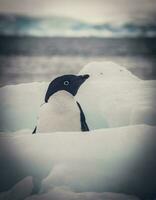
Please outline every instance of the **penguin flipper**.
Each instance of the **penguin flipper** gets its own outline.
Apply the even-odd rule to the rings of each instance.
[[[77,101],[77,104],[80,110],[80,114],[81,126],[81,131],[89,131],[89,128],[86,122],[85,116],[81,107],[79,103]]]
[[[32,133],[32,134],[36,134],[37,127],[36,125]]]

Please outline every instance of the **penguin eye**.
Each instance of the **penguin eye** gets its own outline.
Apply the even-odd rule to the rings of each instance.
[[[69,81],[64,81],[64,85],[66,86],[69,85]]]

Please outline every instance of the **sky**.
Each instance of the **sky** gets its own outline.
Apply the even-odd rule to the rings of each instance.
[[[0,0],[0,13],[11,13],[27,15],[34,16],[53,16],[53,15],[70,17],[78,19],[92,23],[115,22],[127,21],[131,20],[135,21],[135,19],[145,21],[143,20],[155,21],[156,0]]]

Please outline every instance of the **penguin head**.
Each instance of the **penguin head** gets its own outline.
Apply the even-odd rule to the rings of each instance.
[[[45,102],[47,103],[50,97],[55,93],[59,91],[60,91],[64,90],[68,92],[74,96],[76,95],[78,90],[80,87],[85,81],[85,80],[89,78],[89,76],[87,73],[86,75],[82,75],[78,76],[74,75],[65,75],[58,77],[55,79],[50,83],[45,96]]]

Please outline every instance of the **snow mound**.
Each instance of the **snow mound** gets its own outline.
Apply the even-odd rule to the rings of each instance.
[[[16,200],[23,200],[29,196],[30,196],[33,190],[33,181],[32,177],[27,177],[17,183],[16,185],[11,188],[11,190],[4,192],[0,193],[0,199],[3,200],[7,200],[11,199]]]
[[[48,200],[53,199],[58,199],[62,200],[71,199],[128,199],[138,199],[132,196],[147,197],[156,196],[155,188],[156,182],[156,172],[155,174],[156,162],[155,157],[156,147],[155,143],[156,139],[156,127],[144,125],[137,125],[118,128],[114,128],[92,131],[91,134],[82,134],[81,132],[61,133],[38,134],[32,135],[31,132],[19,134],[13,133],[9,135],[5,133],[0,135],[0,158],[1,162],[0,169],[0,181],[1,197],[2,200],[12,194],[16,195],[16,199],[28,196],[27,200],[36,199],[44,199]],[[33,195],[32,191],[38,187],[39,194]],[[25,186],[27,189],[24,194],[21,192]]]
[[[84,67],[79,74],[90,74],[90,78],[81,86],[76,97],[76,99],[81,105],[86,116],[87,123],[92,130],[97,129],[104,128],[117,127],[135,124],[143,124],[156,125],[155,117],[156,118],[155,104],[156,94],[156,81],[144,81],[139,79],[123,67],[111,62],[93,62]],[[0,105],[0,111],[2,116],[0,119],[0,131],[16,131],[22,129],[34,129],[36,124],[39,107],[43,102],[48,83],[42,83],[34,83],[15,85],[7,86],[0,88],[0,101],[2,102]]]
[[[2,116],[0,119],[0,130],[3,131],[15,131],[17,130],[30,128],[33,129],[36,123],[36,119],[38,111],[40,106],[43,101],[46,90],[48,86],[48,83],[37,83],[36,82],[32,83],[15,85],[11,85],[0,88],[0,101],[1,99],[0,110]]]
[[[89,74],[90,78],[82,85],[76,97],[76,98],[81,104],[86,114],[87,121],[91,129],[105,128],[110,127],[116,127],[129,125],[136,124],[144,124],[155,125],[156,111],[153,109],[155,106],[154,100],[156,99],[156,81],[145,81],[141,80],[135,76],[130,72],[123,67],[114,63],[110,62],[94,62],[87,65],[81,70],[79,74]]]
[[[55,200],[109,200],[107,199],[114,200],[137,200],[139,199],[131,195],[120,194],[116,193],[106,192],[102,193],[90,192],[84,192],[80,193],[69,190],[68,188],[57,187],[51,190],[47,193],[30,197],[26,198],[26,200],[51,200],[52,198]]]
[[[90,63],[85,66],[84,67],[79,73],[80,74],[90,74],[92,80],[93,79],[103,79],[105,81],[136,81],[134,80],[139,81],[140,79],[138,78],[125,68],[113,62],[109,61],[104,61],[106,62],[94,62]]]

